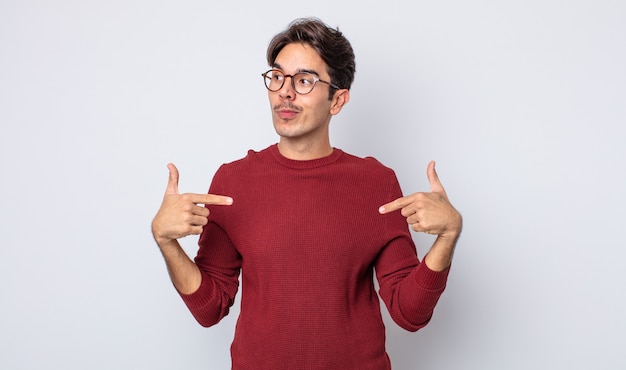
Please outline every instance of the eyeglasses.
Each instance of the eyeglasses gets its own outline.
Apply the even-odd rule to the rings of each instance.
[[[340,89],[338,86],[327,81],[321,80],[312,73],[306,72],[301,72],[291,75],[286,74],[279,70],[272,69],[262,74],[267,89],[272,92],[278,91],[283,87],[286,77],[291,77],[291,85],[295,92],[301,95],[309,94],[315,86],[317,82],[325,83],[335,89]]]

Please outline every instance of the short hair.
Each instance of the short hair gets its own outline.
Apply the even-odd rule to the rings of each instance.
[[[267,53],[267,59],[269,66],[274,65],[276,59],[281,50],[286,46],[293,43],[300,43],[305,44],[313,48],[317,52],[328,67],[327,71],[330,76],[332,83],[343,89],[350,89],[353,81],[356,69],[355,60],[355,56],[351,45],[344,35],[337,29],[331,28],[317,18],[310,17],[296,19],[290,23],[287,29],[273,37],[268,46]],[[331,87],[329,99],[333,96],[335,89]]]

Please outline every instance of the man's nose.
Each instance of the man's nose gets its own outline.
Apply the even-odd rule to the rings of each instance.
[[[282,99],[291,100],[295,97],[296,93],[293,87],[293,76],[287,75],[286,74],[285,79],[283,85],[279,91],[279,95]],[[287,78],[289,78],[289,83],[287,82]]]

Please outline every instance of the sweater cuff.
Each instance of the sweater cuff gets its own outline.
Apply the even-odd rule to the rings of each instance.
[[[198,308],[203,307],[210,303],[210,300],[213,295],[214,287],[210,279],[205,278],[204,272],[200,275],[202,276],[201,284],[195,292],[189,294],[185,294],[177,290],[184,302],[189,308]]]
[[[415,277],[418,284],[422,287],[428,290],[438,290],[442,289],[446,286],[447,280],[448,274],[449,276],[450,267],[440,272],[434,271],[430,269],[424,261],[425,257],[417,267]]]

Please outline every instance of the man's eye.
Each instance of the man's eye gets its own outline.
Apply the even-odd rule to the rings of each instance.
[[[314,83],[314,79],[312,77],[306,76],[305,77],[301,77],[297,80],[298,84],[305,86],[309,86],[313,84]]]

